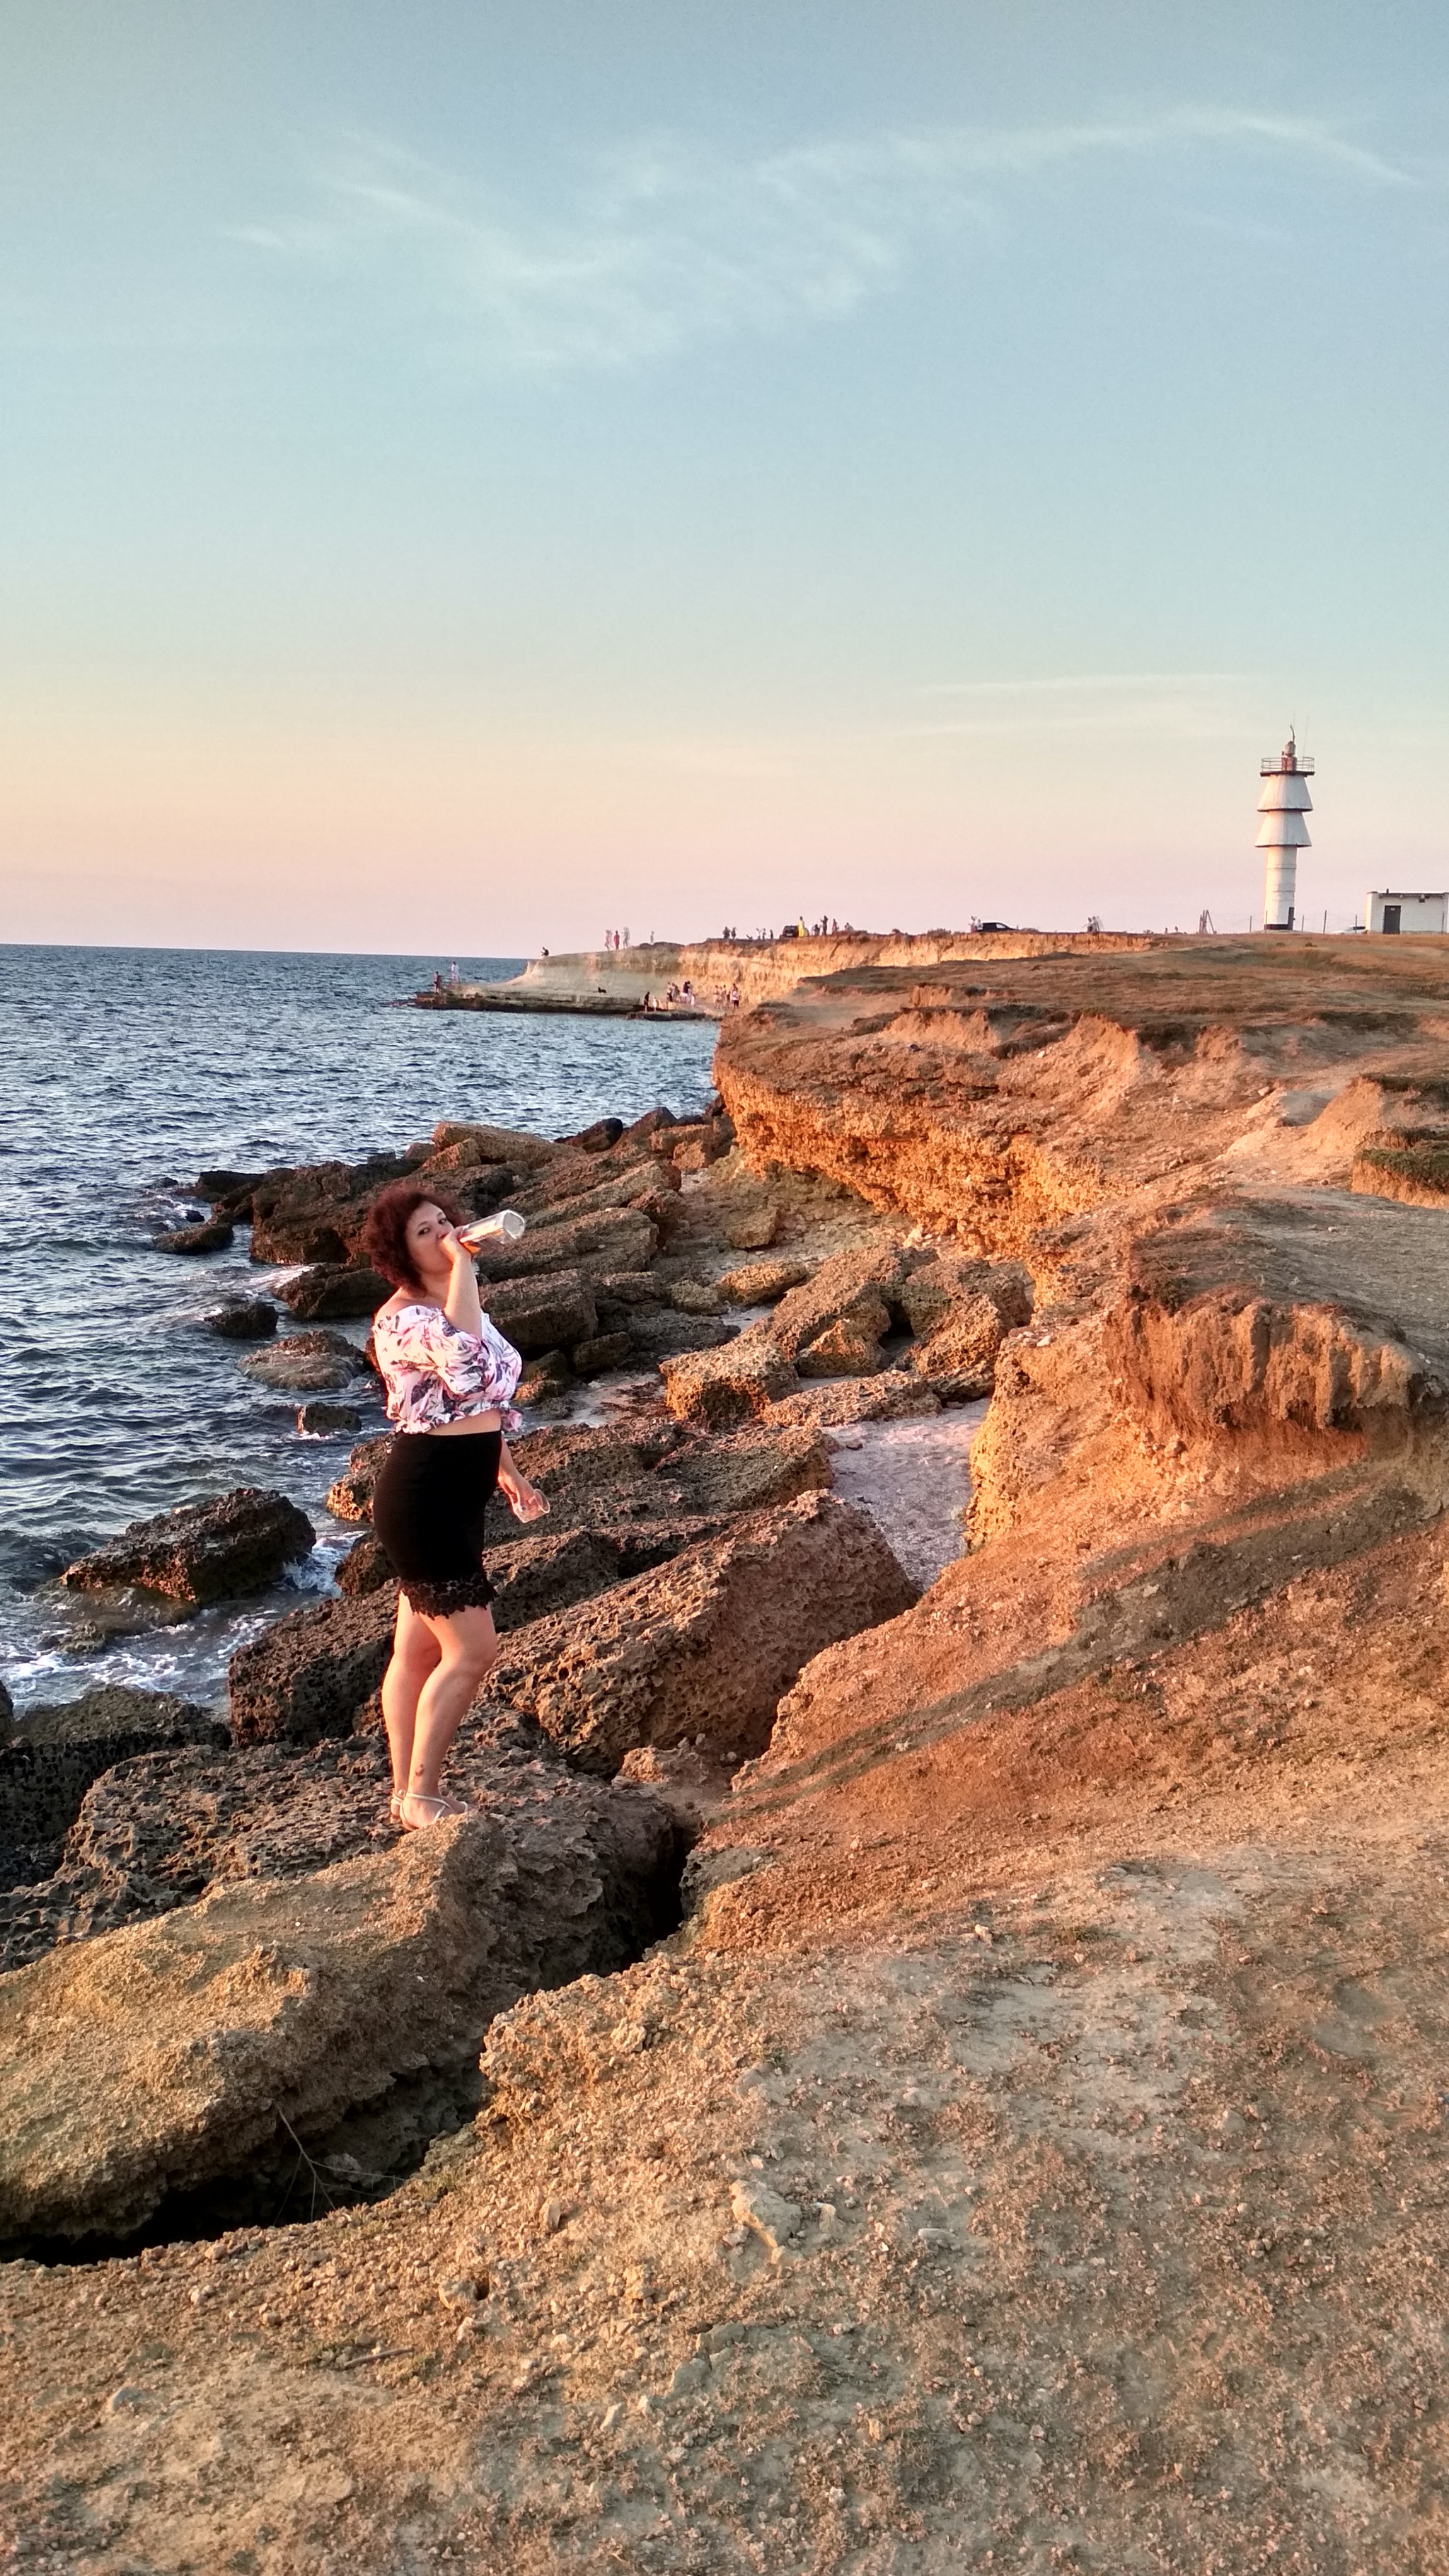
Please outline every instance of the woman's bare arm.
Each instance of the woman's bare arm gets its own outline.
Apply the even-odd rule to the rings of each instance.
[[[502,1440],[497,1484],[517,1519],[527,1522],[547,1514],[549,1507],[546,1499],[517,1468],[511,1458],[507,1442]]]
[[[473,1255],[450,1227],[447,1233],[439,1238],[451,1264],[450,1284],[443,1306],[444,1315],[456,1328],[476,1335],[481,1331],[482,1313]]]

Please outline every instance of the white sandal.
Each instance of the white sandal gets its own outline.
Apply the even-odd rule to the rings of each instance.
[[[404,1793],[399,1805],[399,1820],[406,1830],[418,1830],[437,1824],[451,1817],[465,1815],[475,1812],[465,1800],[443,1795],[431,1796],[409,1790]],[[411,1805],[431,1809],[432,1813],[418,1824],[403,1811]]]

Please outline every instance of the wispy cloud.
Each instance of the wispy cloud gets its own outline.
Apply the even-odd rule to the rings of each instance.
[[[1159,671],[922,683],[915,695],[948,704],[949,709],[890,727],[897,736],[921,740],[1112,731],[1217,738],[1241,730],[1246,692],[1255,706],[1261,683],[1252,673]]]
[[[393,276],[414,308],[420,296],[496,362],[519,370],[630,365],[706,339],[840,317],[899,285],[929,242],[952,242],[995,223],[1013,188],[1057,170],[1176,157],[1284,167],[1373,191],[1417,189],[1417,177],[1313,118],[1181,108],[1145,117],[1003,130],[951,129],[830,141],[739,159],[672,136],[606,154],[584,172],[569,212],[547,214],[499,199],[476,182],[380,142],[357,142],[314,174],[314,209],[297,221],[233,228],[238,241],[331,275]]]

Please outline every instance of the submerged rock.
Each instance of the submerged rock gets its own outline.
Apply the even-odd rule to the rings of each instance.
[[[742,1755],[758,1751],[766,1742],[779,1699],[811,1657],[826,1646],[908,1609],[918,1596],[872,1521],[853,1507],[817,1491],[773,1511],[747,1516],[722,1535],[572,1611],[535,1623],[506,1644],[477,1708],[503,1702],[531,1717],[584,1768],[613,1772],[631,1747],[701,1735]]]
[[[339,1333],[323,1328],[290,1336],[240,1363],[243,1372],[264,1385],[290,1392],[323,1392],[345,1386],[367,1371],[365,1355]]]
[[[297,1416],[297,1430],[302,1436],[316,1437],[337,1436],[354,1433],[361,1428],[362,1417],[355,1407],[312,1400],[300,1406]]]
[[[201,1320],[207,1330],[222,1338],[236,1340],[264,1340],[275,1334],[279,1320],[279,1309],[267,1299],[231,1300],[204,1315]]]
[[[173,1254],[197,1256],[229,1249],[234,1238],[234,1227],[228,1219],[214,1217],[208,1220],[192,1223],[164,1232],[155,1238],[155,1248]]]
[[[168,1512],[132,1524],[114,1539],[67,1567],[60,1580],[71,1589],[98,1590],[134,1585],[195,1606],[264,1589],[276,1580],[285,1565],[309,1554],[316,1534],[306,1516],[286,1496],[271,1490],[241,1488],[221,1498],[186,1503]]]

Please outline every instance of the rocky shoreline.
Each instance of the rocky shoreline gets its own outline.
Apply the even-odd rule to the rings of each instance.
[[[1242,2571],[1449,2564],[1436,2435],[1445,2346],[1443,1889],[1449,1878],[1442,1513],[1449,1494],[1449,976],[1437,943],[1281,939],[842,967],[759,1004],[722,1030],[712,1114],[550,1141],[458,1122],[385,1164],[207,1177],[213,1224],[251,1225],[257,1259],[301,1266],[252,1353],[313,1402],[360,1384],[358,1231],[368,1191],[401,1167],[531,1218],[484,1294],[527,1350],[535,1424],[519,1447],[553,1507],[540,1533],[494,1532],[504,1651],[455,1757],[480,1813],[427,1837],[391,1834],[375,1705],[392,1599],[366,1521],[379,1444],[360,1441],[328,1502],[357,1537],[335,1594],[274,1621],[234,1657],[228,1714],[118,1693],[19,1726],[0,1758],[10,1870],[0,1982],[8,2418],[0,2442],[20,2570],[251,2567],[264,2576],[390,2575],[434,2565],[901,2575],[962,2565]],[[185,1526],[149,1525],[71,1578],[146,1589],[173,1615],[301,1537],[259,1493]],[[863,1496],[888,1441],[945,1441],[985,1402],[959,1541],[913,1580]]]
[[[719,1108],[690,1122],[662,1110],[556,1141],[479,1125],[444,1124],[428,1145],[364,1165],[200,1175],[214,1214],[197,1236],[247,1224],[258,1263],[301,1263],[279,1290],[292,1330],[271,1329],[241,1369],[298,1395],[354,1385],[368,1353],[316,1319],[368,1316],[388,1291],[359,1257],[360,1224],[375,1188],[407,1171],[448,1189],[475,1215],[517,1203],[530,1229],[480,1262],[487,1308],[526,1354],[522,1396],[537,1420],[515,1451],[550,1503],[547,1526],[526,1537],[494,1506],[489,1554],[504,1652],[453,1758],[517,1872],[517,1771],[550,1779],[547,1818],[559,1835],[550,1900],[579,1924],[555,1962],[558,1979],[624,1965],[618,1924],[633,1921],[636,1949],[669,1919],[698,1807],[670,1794],[671,1757],[714,1775],[715,1790],[767,1744],[778,1703],[812,1655],[909,1607],[917,1595],[867,1511],[832,1497],[828,1424],[928,1414],[986,1391],[1002,1335],[1031,1309],[1026,1272],[907,1249],[831,1194],[773,1191],[730,1166],[733,1132]],[[62,2035],[55,2096],[30,2047],[9,2069],[25,2109],[18,2153],[0,2159],[0,2234],[12,2250],[71,2239],[84,2251],[151,2227],[194,2227],[244,2204],[266,2212],[297,2155],[363,2174],[358,2192],[392,2188],[430,2142],[405,2044],[382,2009],[387,1981],[411,1987],[423,1931],[367,1961],[373,2010],[356,2032],[331,2031],[323,2100],[308,2094],[309,2043],[288,2086],[257,2037],[199,2113],[183,2051],[170,2126],[149,2051],[171,1955],[159,1930],[126,1953],[147,2000],[129,2084],[150,2097],[144,2139],[119,2184],[108,2126],[96,2168],[72,2133],[70,2027],[86,2017],[89,1973],[112,1972],[113,1948],[75,1949],[192,1907],[208,1925],[204,1989],[231,1978],[224,1890],[260,1878],[288,1885],[393,1851],[378,1700],[398,1594],[365,1524],[387,1434],[362,1440],[327,1497],[334,1517],[363,1531],[338,1566],[338,1593],[276,1618],[231,1656],[226,1714],[116,1688],[29,1716],[0,1751],[10,1892],[0,1897],[0,1964],[13,2031],[43,2015]],[[66,1569],[62,1584],[114,1618],[187,1612],[262,1591],[315,1543],[312,1522],[281,1494],[245,1489],[138,1523]],[[429,2042],[433,2110],[450,2127],[476,2095],[478,2048],[502,1990],[484,1984],[449,2039]],[[567,1420],[571,1394],[623,1370],[609,1421]],[[253,1340],[255,1303],[213,1316],[229,1337]],[[378,2096],[408,2102],[385,2155]],[[360,2164],[346,2141],[365,2105],[373,2146]],[[344,1961],[318,1950],[307,1973],[345,1983]],[[520,1965],[504,2002],[547,1981]],[[40,2179],[63,2129],[65,2178]],[[184,1949],[174,1973],[194,1989],[198,1954]],[[535,1793],[524,1839],[539,1845]]]

